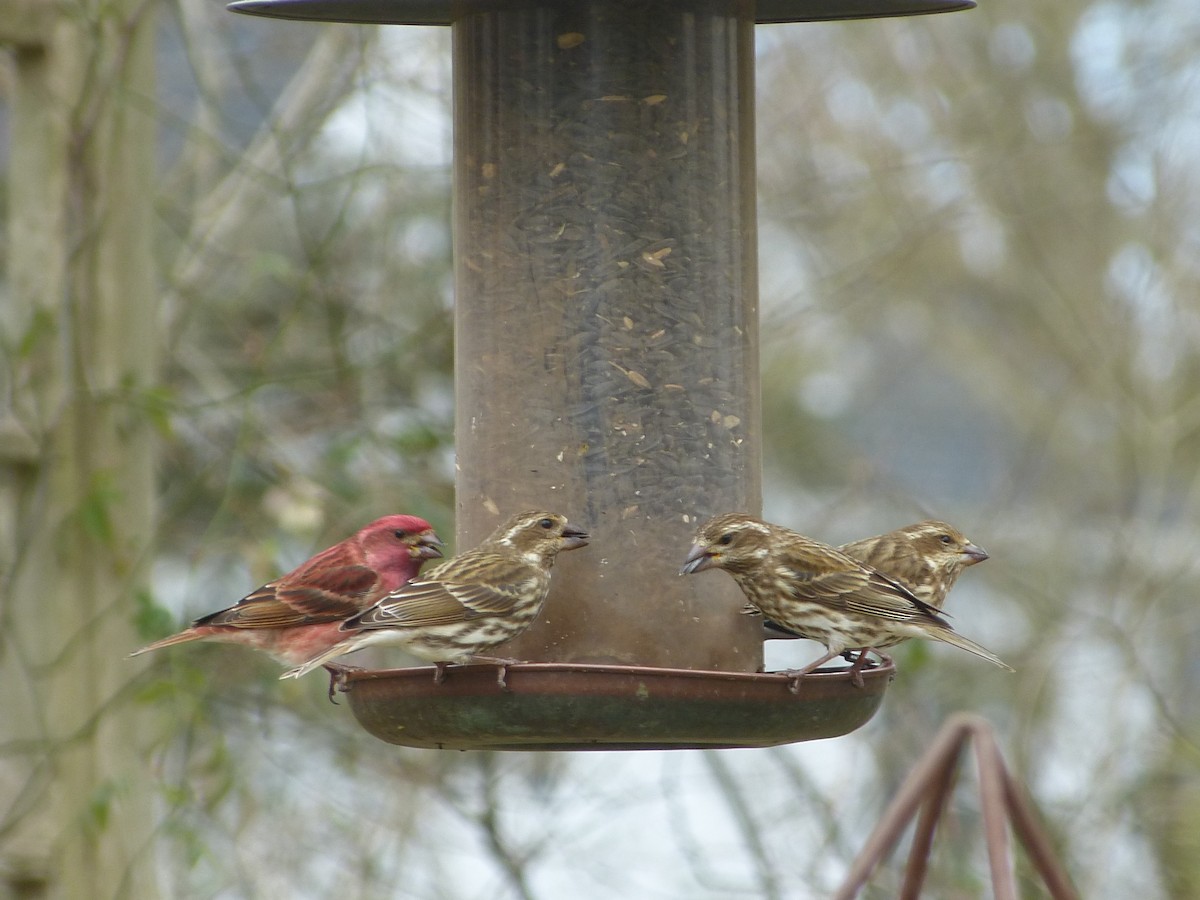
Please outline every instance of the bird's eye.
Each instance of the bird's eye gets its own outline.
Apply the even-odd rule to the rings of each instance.
[[[947,534],[942,534],[939,539],[944,544],[948,544],[952,543],[952,537]]]
[[[538,524],[544,529],[551,529],[554,524],[553,520],[549,518],[542,518]]]
[[[726,546],[732,543],[733,539],[733,533],[725,533],[718,539],[718,544]]]
[[[398,529],[393,532],[395,538],[400,540],[404,540],[408,536],[406,531],[402,529]]]

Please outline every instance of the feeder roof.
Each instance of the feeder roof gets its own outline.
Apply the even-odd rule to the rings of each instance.
[[[279,18],[364,24],[371,23],[422,25],[449,25],[456,18],[473,11],[486,11],[499,5],[493,0],[357,0],[236,0],[227,7],[238,13]],[[773,23],[906,16],[954,11],[975,7],[975,0],[758,0],[755,9],[756,22]]]

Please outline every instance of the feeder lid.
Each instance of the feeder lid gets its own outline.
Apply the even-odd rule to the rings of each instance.
[[[494,9],[500,4],[486,0],[237,0],[227,5],[230,10],[246,14],[279,18],[354,23],[376,23],[422,25],[450,25],[454,19],[470,12]],[[758,0],[755,11],[756,22],[772,23],[903,16],[954,11],[976,7],[974,0]]]
[[[789,676],[633,666],[550,663],[509,664],[502,687],[497,664],[447,666],[442,683],[434,681],[435,667],[349,671],[344,686],[352,713],[369,733],[391,744],[430,749],[539,750],[606,750],[759,747],[841,736],[865,724],[876,712],[895,670],[890,660],[862,672],[864,687],[854,686],[846,669],[817,672],[800,679],[793,693]]]

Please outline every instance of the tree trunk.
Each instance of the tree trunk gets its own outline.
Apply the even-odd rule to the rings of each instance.
[[[0,34],[16,42],[12,86],[8,307],[1,316],[10,407],[0,412],[4,542],[0,666],[4,711],[0,718],[0,897],[153,897],[151,777],[146,770],[147,713],[131,702],[129,686],[136,667],[123,657],[138,644],[134,621],[138,594],[145,589],[154,523],[154,443],[151,396],[157,365],[157,287],[151,250],[155,126],[153,5],[132,0],[92,1],[66,8],[37,35]],[[0,20],[10,18],[10,3],[0,2]]]

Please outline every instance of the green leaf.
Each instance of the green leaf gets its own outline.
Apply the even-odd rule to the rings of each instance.
[[[88,801],[85,813],[87,827],[93,833],[98,833],[105,830],[109,822],[113,800],[117,793],[116,784],[111,780],[107,780],[100,783],[92,793]]]
[[[175,410],[176,401],[174,392],[170,388],[163,386],[156,386],[139,391],[137,395],[139,408],[143,412],[153,428],[164,438],[172,438],[172,416]]]
[[[139,636],[146,640],[153,640],[168,635],[174,628],[174,618],[167,610],[155,602],[153,596],[148,589],[143,588],[134,593],[135,608],[133,622]]]
[[[36,310],[31,318],[29,325],[22,336],[17,349],[18,358],[26,359],[36,350],[43,339],[51,336],[56,333],[55,317],[53,311],[43,308]]]
[[[115,536],[110,511],[113,504],[121,498],[121,493],[115,486],[112,474],[106,471],[93,473],[91,488],[81,502],[77,511],[80,523],[86,534],[102,544],[111,545]]]

